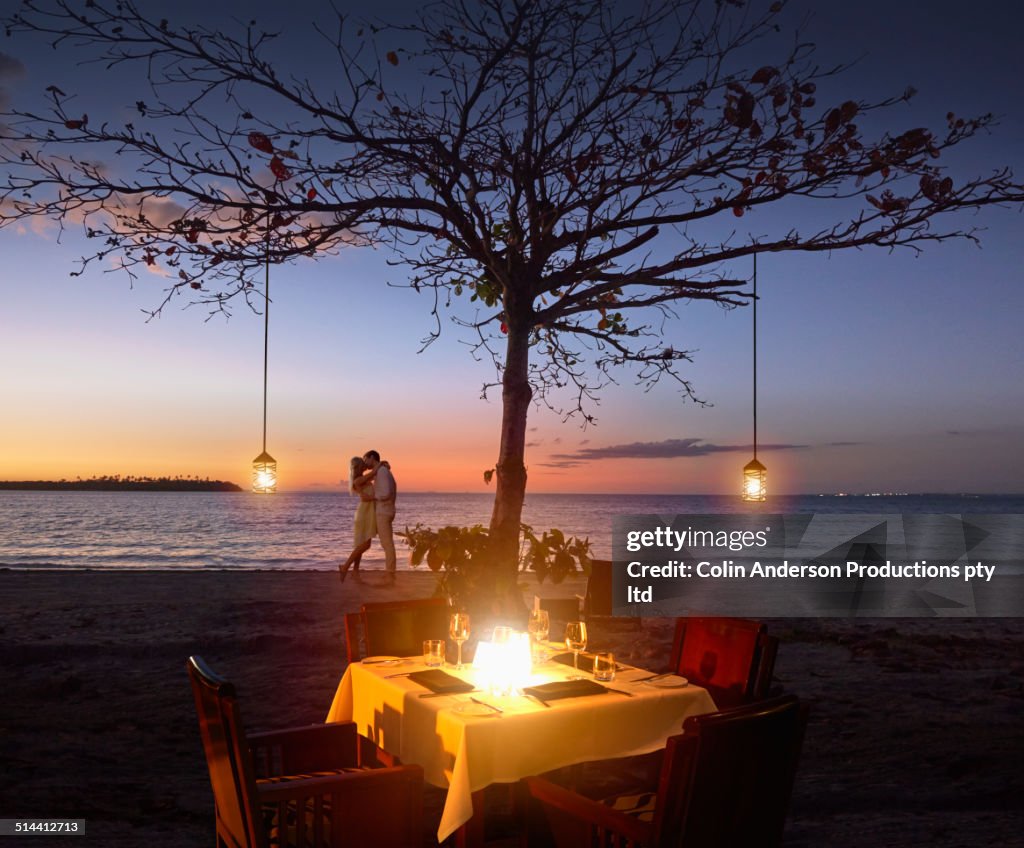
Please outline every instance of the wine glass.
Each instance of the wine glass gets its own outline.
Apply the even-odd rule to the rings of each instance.
[[[578,655],[581,650],[585,650],[587,643],[587,631],[585,623],[581,621],[574,621],[568,623],[566,627],[565,640],[567,648],[573,652],[575,674],[568,679],[584,679],[578,672]]]
[[[549,611],[538,608],[531,611],[528,622],[528,631],[530,635],[538,662],[543,661],[544,645],[549,638],[550,628]]]
[[[450,615],[449,626],[449,634],[453,640],[457,643],[457,660],[456,669],[463,670],[462,655],[462,644],[469,638],[470,632],[470,618],[468,614],[464,612],[455,612]]]

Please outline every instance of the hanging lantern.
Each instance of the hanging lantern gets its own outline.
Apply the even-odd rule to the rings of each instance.
[[[767,493],[766,486],[766,468],[757,458],[757,306],[758,302],[757,293],[757,256],[754,252],[753,259],[753,394],[753,459],[743,468],[742,500],[748,502],[762,502],[766,500]]]
[[[270,494],[276,492],[277,482],[277,461],[266,451],[267,419],[267,389],[269,334],[269,311],[270,257],[269,253],[270,241],[269,228],[267,234],[266,263],[265,302],[264,372],[263,377],[263,451],[253,460],[252,481],[253,493]]]
[[[743,477],[742,500],[752,502],[762,502],[766,500],[766,467],[754,457],[743,469]]]
[[[275,492],[277,484],[277,462],[268,452],[264,451],[253,460],[252,485],[254,493],[270,494]]]

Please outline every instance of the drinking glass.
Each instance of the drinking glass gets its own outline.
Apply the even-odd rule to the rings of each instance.
[[[469,638],[470,632],[470,618],[468,614],[464,612],[455,612],[450,615],[449,626],[449,635],[457,644],[457,660],[456,669],[463,669],[462,654],[462,644]]]
[[[443,665],[444,661],[444,640],[425,640],[423,643],[424,663],[429,667],[435,668]]]
[[[550,633],[550,622],[548,610],[538,609],[531,610],[527,628],[531,638],[535,655],[539,661],[543,661],[545,652],[544,648]]]
[[[568,679],[582,679],[582,675],[578,674],[578,655],[581,650],[585,650],[587,643],[587,631],[585,623],[580,621],[574,621],[568,623],[566,627],[565,640],[567,648],[573,652],[574,660],[574,671],[577,672]]]
[[[615,678],[616,666],[614,655],[610,652],[599,652],[595,654],[593,668],[595,680],[603,682],[612,682]]]

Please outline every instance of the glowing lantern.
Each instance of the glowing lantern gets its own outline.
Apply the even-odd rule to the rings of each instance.
[[[252,481],[253,493],[270,494],[276,492],[277,482],[277,461],[266,451],[267,421],[267,392],[268,370],[269,332],[269,308],[270,300],[269,296],[270,274],[269,235],[268,229],[266,261],[264,349],[263,396],[263,433],[262,452],[253,460]]]
[[[743,480],[742,497],[743,501],[760,502],[766,500],[766,467],[755,458],[743,468]]]
[[[748,502],[762,502],[766,500],[766,467],[757,460],[757,307],[758,303],[757,290],[757,257],[756,252],[753,257],[753,341],[752,345],[753,357],[753,459],[743,468],[742,500]]]
[[[480,683],[494,695],[509,695],[529,684],[532,664],[529,633],[513,631],[509,628],[500,627],[495,629],[495,634],[491,642],[482,642],[478,644],[473,665],[474,669],[480,673]]]
[[[253,460],[252,482],[253,492],[258,493],[269,494],[276,492],[277,480],[277,464],[273,457],[265,450]]]

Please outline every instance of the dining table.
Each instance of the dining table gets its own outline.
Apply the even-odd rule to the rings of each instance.
[[[613,682],[580,684],[587,694],[574,697],[548,697],[544,684],[565,687],[561,682],[575,675],[572,666],[551,660],[533,665],[525,685],[504,694],[497,694],[481,668],[445,666],[443,671],[471,691],[449,693],[432,691],[417,681],[419,672],[426,670],[422,657],[382,657],[349,664],[339,684],[326,721],[354,721],[360,734],[403,762],[421,765],[426,783],[448,790],[437,834],[439,844],[457,831],[459,845],[472,845],[482,841],[482,789],[496,783],[514,783],[525,777],[585,762],[645,754],[664,748],[668,737],[682,732],[684,718],[718,710],[707,690],[675,676],[659,675],[638,667],[620,665]],[[526,694],[532,686],[541,686],[541,696]]]

